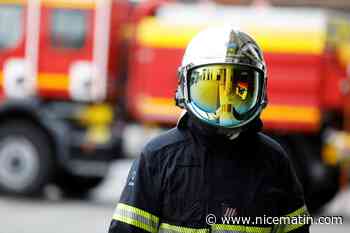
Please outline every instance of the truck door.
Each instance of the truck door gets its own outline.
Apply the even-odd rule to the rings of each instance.
[[[69,3],[62,1],[53,0],[51,1],[43,1],[41,7],[41,14],[39,63],[38,86],[41,97],[51,99],[71,99],[81,101],[88,101],[91,97],[91,93],[93,70],[93,66],[92,62],[93,56],[93,44],[94,22],[95,14],[93,1],[76,1]]]
[[[33,53],[34,51],[32,47],[29,43],[31,43],[30,39],[33,38],[35,31],[26,30],[26,17],[32,16],[32,14],[36,12],[27,12],[27,9],[32,7],[28,5],[35,5],[34,1],[28,4],[24,1],[1,1],[0,4],[0,94],[1,98],[21,98],[33,95],[35,92],[35,78],[31,72],[33,63],[31,62]]]

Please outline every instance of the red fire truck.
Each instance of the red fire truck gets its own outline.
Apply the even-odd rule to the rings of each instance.
[[[0,113],[0,186],[3,191],[17,194],[28,195],[39,193],[48,182],[56,182],[67,194],[81,194],[96,186],[105,176],[110,161],[119,155],[124,124],[131,122],[167,127],[174,124],[181,111],[175,107],[173,98],[177,82],[176,71],[185,47],[194,34],[208,25],[231,22],[254,36],[264,50],[269,69],[269,106],[263,114],[265,129],[288,147],[300,177],[303,182],[310,207],[315,210],[333,197],[340,187],[340,172],[343,165],[337,159],[339,153],[333,141],[338,142],[339,130],[344,130],[343,124],[346,105],[344,94],[346,90],[342,84],[346,83],[348,58],[349,22],[348,17],[337,12],[306,8],[266,8],[238,7],[210,3],[202,4],[171,3],[160,0],[142,3],[130,13],[130,4],[124,1],[100,0],[5,0],[0,0],[0,92],[1,96]],[[326,148],[325,158],[320,157],[322,148]],[[129,46],[127,51],[124,46],[127,39]]]
[[[50,182],[55,182],[68,194],[82,194],[101,182],[108,170],[109,162],[120,155],[120,130],[114,113],[119,109],[114,107],[115,89],[123,47],[122,35],[129,11],[128,3],[124,1],[103,0],[99,1],[89,0],[1,0],[0,5],[0,164],[0,189],[9,193],[29,195],[37,194]]]

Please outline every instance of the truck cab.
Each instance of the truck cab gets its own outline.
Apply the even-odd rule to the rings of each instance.
[[[127,18],[128,3],[124,1],[105,1],[83,0],[71,1],[61,0],[0,1],[0,70],[0,189],[8,194],[33,195],[41,192],[48,183],[56,183],[66,194],[83,194],[100,183],[107,173],[111,161],[121,156],[121,129],[115,116],[117,110],[115,101],[118,65],[123,58],[122,51],[123,33]]]

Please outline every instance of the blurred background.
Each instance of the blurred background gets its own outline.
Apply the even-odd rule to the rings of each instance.
[[[181,110],[175,107],[174,96],[177,83],[177,70],[186,45],[197,32],[210,25],[230,24],[252,35],[263,49],[268,67],[268,89],[269,105],[263,113],[264,131],[281,142],[289,153],[304,188],[307,204],[314,215],[344,216],[344,225],[314,225],[311,232],[350,232],[350,191],[348,187],[350,166],[350,2],[346,0],[219,0],[213,1],[115,0],[0,0],[0,232],[13,233],[25,233],[58,232],[62,233],[85,232],[97,233],[106,232],[132,161],[151,137],[174,126]]]

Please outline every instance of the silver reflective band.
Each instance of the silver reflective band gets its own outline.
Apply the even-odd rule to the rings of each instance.
[[[194,228],[184,227],[172,225],[165,223],[161,223],[159,230],[159,233],[209,233],[209,229],[207,228]]]
[[[159,218],[158,217],[138,208],[134,207],[122,203],[118,203],[117,207],[113,216],[113,219],[142,229],[149,232],[154,233],[156,233],[158,229]]]
[[[307,209],[306,205],[303,205],[303,206],[293,212],[286,215],[287,216],[291,217],[296,216],[310,215],[309,214],[309,213]]]
[[[210,233],[208,232],[217,233],[270,233],[272,229],[272,227],[256,227],[240,225],[234,225],[216,224],[211,226],[211,231],[207,228],[194,228],[184,227],[172,225],[165,223],[161,223],[159,230],[159,233]]]
[[[216,225],[212,225],[212,231],[210,232],[217,233],[269,233],[272,231],[272,227],[257,227],[241,225],[234,225],[218,224],[214,224]]]

